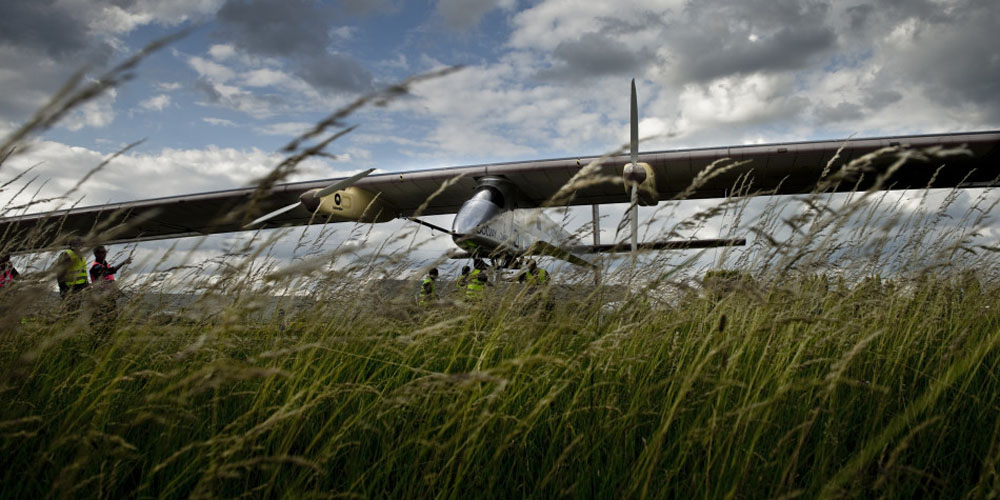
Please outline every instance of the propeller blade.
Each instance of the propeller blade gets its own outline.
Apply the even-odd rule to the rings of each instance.
[[[376,169],[372,168],[361,172],[353,176],[334,183],[321,189],[314,194],[314,198],[321,198],[342,189],[349,187],[359,180],[372,173]]]
[[[255,220],[244,226],[244,228],[249,228],[259,224],[279,215],[283,214],[296,208],[301,205],[301,202],[296,202],[269,213]]]
[[[631,249],[633,253],[636,252],[638,245],[637,237],[638,227],[638,191],[637,193],[638,185],[633,184],[631,192],[631,204],[630,208],[631,212]]]
[[[631,89],[631,102],[630,125],[630,148],[631,162],[636,165],[638,156],[638,121],[637,100],[635,82],[632,78]]]

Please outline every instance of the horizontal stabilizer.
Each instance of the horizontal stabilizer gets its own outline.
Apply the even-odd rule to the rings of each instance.
[[[578,255],[575,250],[570,250],[542,241],[536,241],[530,249],[522,254],[524,256],[548,256],[553,257],[584,267],[595,268],[597,265]],[[453,259],[468,259],[481,257],[463,250],[453,250],[448,253],[448,258]]]
[[[664,250],[697,249],[736,246],[746,246],[746,238],[732,238],[730,239],[701,239],[679,240],[666,240],[638,243],[637,250]],[[609,253],[626,252],[631,251],[630,245],[625,242],[614,244],[608,244],[574,247],[575,251],[583,253]]]
[[[560,247],[541,240],[534,243],[531,249],[524,255],[544,255],[558,258],[579,266],[585,267],[596,268],[595,264],[578,255],[576,251]]]

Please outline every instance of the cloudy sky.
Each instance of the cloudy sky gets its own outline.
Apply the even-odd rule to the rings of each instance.
[[[351,99],[412,75],[461,64],[460,72],[413,86],[411,94],[384,107],[366,108],[349,118],[359,129],[330,146],[334,158],[309,161],[295,179],[338,177],[371,167],[395,171],[489,162],[600,154],[619,146],[627,137],[629,79],[637,79],[642,136],[659,135],[642,146],[647,150],[862,136],[1000,129],[1000,11],[994,0],[625,0],[613,2],[578,0],[440,0],[404,2],[399,0],[14,0],[5,2],[0,26],[0,131],[4,136],[33,115],[73,72],[84,68],[93,76],[156,39],[189,27],[192,33],[143,61],[134,79],[76,110],[0,169],[5,180],[33,165],[45,196],[61,195],[111,152],[142,138],[145,142],[109,164],[74,195],[91,204],[243,186],[269,170],[279,158],[275,152],[293,136]]]

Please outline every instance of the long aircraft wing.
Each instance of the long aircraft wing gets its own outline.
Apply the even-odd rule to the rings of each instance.
[[[750,190],[764,194],[792,194],[812,192],[829,161],[840,152],[833,170],[849,161],[887,146],[906,146],[915,150],[938,146],[949,148],[965,146],[973,153],[928,161],[910,160],[889,177],[886,189],[901,189],[930,187],[985,187],[997,185],[1000,174],[1000,131],[936,135],[925,135],[690,149],[644,153],[637,158],[653,167],[659,199],[668,200],[689,189],[698,174],[715,161],[725,158],[743,163],[707,180],[689,192],[685,198],[718,198],[731,193],[737,181],[749,181]],[[50,247],[69,234],[88,236],[109,243],[191,236],[240,231],[255,217],[296,201],[304,191],[329,185],[333,179],[275,185],[268,193],[255,197],[256,188],[243,188],[77,208],[0,218],[1,245],[9,251],[23,251]],[[401,217],[455,213],[471,195],[480,176],[503,176],[516,185],[527,200],[539,205],[545,203],[586,165],[600,159],[598,175],[620,178],[623,165],[631,161],[627,155],[605,158],[587,157],[477,165],[371,175],[358,181],[355,186],[378,194],[397,208]],[[561,204],[582,205],[630,202],[621,182],[604,182],[581,187]],[[314,216],[301,206],[269,221],[267,227],[322,223],[326,218]],[[868,188],[878,175],[874,172],[831,188],[843,191]],[[420,214],[415,213],[432,196]]]

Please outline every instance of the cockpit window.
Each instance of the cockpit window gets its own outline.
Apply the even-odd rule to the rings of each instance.
[[[500,207],[505,207],[505,202],[504,197],[500,190],[492,186],[480,186],[472,198],[488,201]]]

